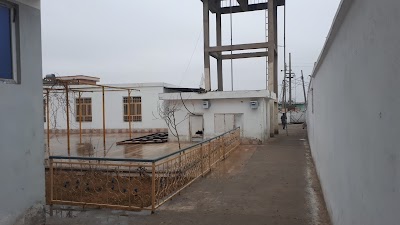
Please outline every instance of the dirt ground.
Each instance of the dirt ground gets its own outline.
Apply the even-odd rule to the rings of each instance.
[[[311,224],[320,225],[330,225],[329,217],[327,212],[306,139],[306,132],[301,125],[289,125],[289,137],[282,129],[276,138],[272,138],[266,145],[243,145],[237,148],[226,160],[221,162],[211,173],[195,182],[172,200],[162,206],[152,215],[148,212],[129,212],[101,209],[94,209],[80,210],[76,208],[67,208],[54,210],[54,215],[47,218],[47,225],[106,225],[169,224],[173,225],[180,224],[203,224],[250,225],[254,224],[307,225]]]

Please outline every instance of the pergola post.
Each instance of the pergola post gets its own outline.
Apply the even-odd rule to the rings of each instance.
[[[102,111],[103,127],[103,141],[104,153],[104,157],[106,154],[106,138],[105,121],[105,115],[106,117],[105,112],[105,89],[103,85],[102,90]]]
[[[69,90],[68,83],[65,84],[66,101],[66,111],[67,133],[67,144],[68,156],[70,156],[70,127],[69,108]]]
[[[49,96],[50,92],[47,88],[46,93],[46,110],[47,126],[47,144],[48,156],[50,156],[50,120],[49,113],[50,115],[49,110],[50,110],[49,107],[49,98],[50,100]]]
[[[79,130],[80,140],[80,144],[82,144],[82,111],[81,98],[81,94],[82,94],[79,90],[78,95],[78,99],[79,109],[79,113],[78,111],[79,115],[78,117],[79,119]]]
[[[128,90],[128,114],[129,130],[129,138],[132,139],[132,134],[131,130],[132,132],[131,125],[131,92],[132,91]]]

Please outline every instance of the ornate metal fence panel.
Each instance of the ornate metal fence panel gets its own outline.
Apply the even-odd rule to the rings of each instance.
[[[46,199],[48,204],[91,206],[128,210],[137,210],[146,209],[154,211],[158,207],[170,199],[198,178],[210,171],[215,164],[224,159],[240,144],[240,130],[238,128],[211,139],[162,157],[150,160],[140,159],[87,158],[79,157],[63,157],[51,156],[49,163],[49,169],[46,175]]]
[[[85,206],[94,206],[107,207],[119,209],[133,209],[151,208],[151,185],[152,181],[151,172],[152,168],[150,164],[141,163],[141,164],[126,162],[116,163],[112,163],[105,161],[66,159],[50,159],[50,169],[49,173],[50,183],[50,193],[47,193],[47,197],[50,198],[50,204],[80,205]]]

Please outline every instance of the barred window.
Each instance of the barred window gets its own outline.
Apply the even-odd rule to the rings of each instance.
[[[75,102],[76,102],[76,121],[78,122],[82,121],[83,122],[92,122],[92,102],[91,98],[77,98]]]
[[[141,122],[142,120],[142,112],[141,101],[141,97],[130,97],[130,103],[128,101],[128,97],[123,97],[123,118],[124,122],[129,122],[129,115],[130,113],[130,121],[137,122]],[[129,103],[130,105],[130,109],[129,111],[128,109]]]

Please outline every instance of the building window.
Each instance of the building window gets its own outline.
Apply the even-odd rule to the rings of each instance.
[[[92,102],[91,98],[80,98],[76,99],[76,122],[92,122]]]
[[[312,104],[312,113],[314,113],[314,90],[315,89],[311,88],[311,92]]]
[[[16,46],[17,42],[16,33],[16,9],[13,5],[5,3],[0,0],[0,81],[12,83],[17,83],[17,50]]]
[[[130,103],[128,101],[128,97],[123,97],[123,108],[124,114],[123,116],[124,122],[129,122],[129,115],[128,112],[129,111],[131,119],[130,120],[131,121],[137,122],[141,122],[142,120],[142,112],[141,101],[141,97],[130,97]],[[128,107],[129,103],[130,105],[130,110],[128,110]]]

